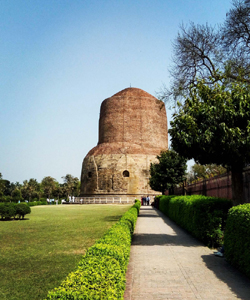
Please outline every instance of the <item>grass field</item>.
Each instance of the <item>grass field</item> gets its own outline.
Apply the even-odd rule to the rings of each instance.
[[[28,300],[43,299],[47,294],[48,290],[58,286],[68,273],[74,270],[81,257],[86,251],[98,238],[102,237],[106,230],[112,226],[131,206],[123,205],[60,205],[56,206],[39,206],[31,208],[31,214],[26,216],[26,220],[14,221],[0,221],[0,300]]]

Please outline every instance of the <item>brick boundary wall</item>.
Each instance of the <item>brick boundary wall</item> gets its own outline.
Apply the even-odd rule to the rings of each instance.
[[[231,176],[230,172],[221,175],[210,178],[205,179],[201,181],[198,181],[192,184],[188,184],[186,187],[184,183],[179,187],[174,189],[174,195],[183,195],[185,194],[190,195],[200,194],[208,196],[219,197],[223,198],[232,199],[232,189]],[[243,175],[244,185],[244,192],[245,202],[250,202],[250,165],[244,169]],[[169,195],[168,191],[166,191],[165,195]]]

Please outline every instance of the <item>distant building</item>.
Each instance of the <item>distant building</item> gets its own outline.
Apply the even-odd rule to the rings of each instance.
[[[168,133],[166,112],[164,103],[141,89],[135,88],[126,88],[102,102],[101,106],[99,122],[99,140],[98,145],[91,150],[83,160],[81,178],[81,196],[100,195],[126,195],[133,196],[151,194],[157,193],[149,188],[149,175],[150,163],[157,161],[156,157],[161,151],[168,149]]]

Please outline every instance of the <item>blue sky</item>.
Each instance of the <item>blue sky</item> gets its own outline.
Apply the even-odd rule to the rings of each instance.
[[[101,102],[121,90],[130,86],[140,88],[155,96],[161,89],[164,83],[167,87],[170,81],[168,70],[171,63],[172,43],[178,32],[180,23],[186,24],[190,21],[201,24],[207,23],[215,25],[223,21],[231,5],[231,1],[204,0],[132,0],[11,0],[0,0],[0,171],[4,178],[14,182],[34,178],[40,181],[46,176],[51,176],[62,182],[61,177],[70,174],[80,177],[82,160],[90,149],[98,143],[98,122]],[[168,120],[173,112],[167,111]]]

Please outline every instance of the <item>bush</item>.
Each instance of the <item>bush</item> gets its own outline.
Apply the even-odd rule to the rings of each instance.
[[[27,205],[32,206],[42,205],[46,205],[48,203],[45,201],[38,201],[34,202],[28,202]]]
[[[24,217],[26,214],[30,214],[31,212],[30,206],[25,203],[20,203],[16,204],[16,211],[15,218],[17,215],[19,220],[22,216],[22,219],[24,219]]]
[[[17,203],[19,204],[13,203],[0,203],[0,215],[2,219],[9,220],[14,217],[18,216],[19,220],[22,216],[22,220],[23,219],[25,215],[31,213],[31,210],[29,206],[25,203]]]
[[[141,201],[136,199],[135,202],[136,203],[132,206],[137,209],[137,215],[139,215],[141,205]]]
[[[110,257],[89,256],[84,259],[81,264],[76,271],[69,274],[65,281],[63,281],[60,287],[49,293],[47,299],[122,299],[124,288],[125,290],[125,278],[122,273],[118,262],[114,258]]]
[[[231,200],[213,197],[208,197],[200,195],[194,195],[192,196],[159,196],[159,209],[170,218],[183,228],[190,232],[194,236],[210,247],[216,247],[222,245],[223,232],[228,211],[232,206]]]
[[[6,220],[10,219],[15,216],[16,212],[16,204],[14,203],[0,203],[0,214],[1,218]]]
[[[97,241],[93,246],[89,248],[86,254],[79,263],[76,271],[69,274],[67,278],[62,282],[61,286],[48,293],[47,299],[123,299],[123,296],[125,288],[125,280],[126,270],[129,259],[130,248],[132,236],[132,231],[134,227],[140,207],[140,201],[137,201],[122,217],[116,224],[109,229],[103,237]]]
[[[243,272],[250,278],[250,204],[244,204],[242,205],[236,206],[230,209],[229,212],[226,227],[224,239],[225,251],[225,257],[230,263],[238,268]]]

